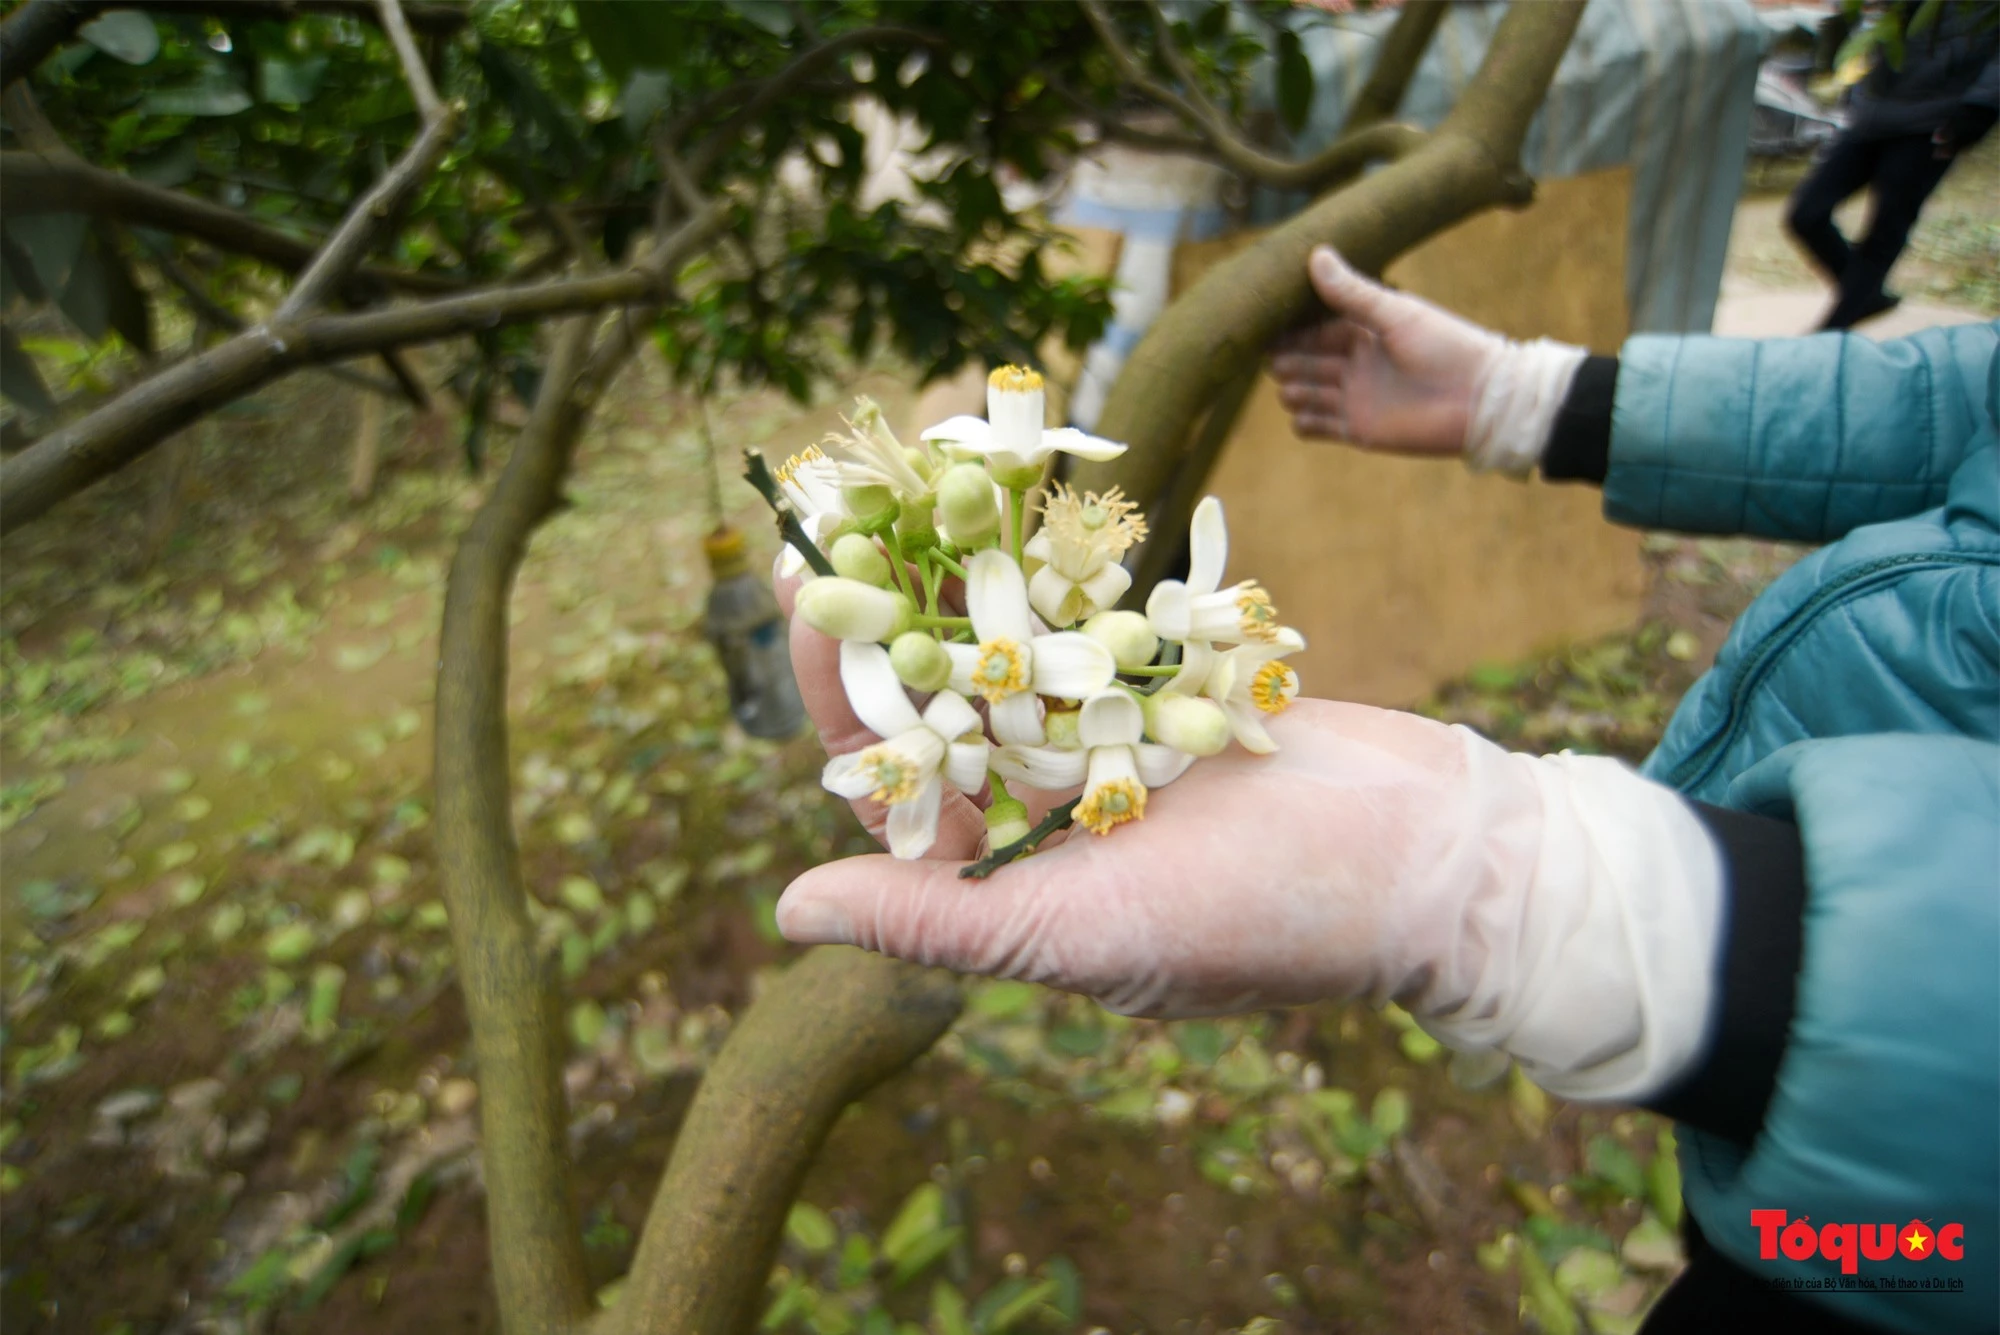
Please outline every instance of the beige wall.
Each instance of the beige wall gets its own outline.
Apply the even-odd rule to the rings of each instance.
[[[1230,578],[1255,577],[1269,589],[1285,620],[1305,632],[1310,648],[1298,661],[1306,694],[1384,704],[1407,704],[1481,661],[1517,659],[1547,646],[1628,626],[1638,615],[1643,589],[1636,535],[1603,521],[1595,488],[1473,476],[1455,464],[1387,458],[1293,436],[1268,376],[1253,395],[1211,479],[1210,490],[1224,501],[1231,533]],[[1536,202],[1523,212],[1489,212],[1416,249],[1389,270],[1390,281],[1517,338],[1547,336],[1615,353],[1629,327],[1624,281],[1630,172],[1623,168],[1576,179],[1541,183]],[[1217,255],[1188,254],[1190,278]]]

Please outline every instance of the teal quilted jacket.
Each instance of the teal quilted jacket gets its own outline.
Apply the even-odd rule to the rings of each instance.
[[[1827,1281],[1812,1297],[1848,1317],[1906,1331],[2000,1330],[2000,467],[2000,323],[1935,330],[1881,344],[1842,334],[1755,343],[1715,338],[1635,338],[1621,351],[1605,495],[1607,515],[1630,525],[1828,543],[1782,576],[1739,619],[1713,667],[1688,694],[1644,772],[1696,799],[1797,820],[1809,880],[1804,955],[1790,1037],[1764,1127],[1748,1151],[1706,1134],[1682,1135],[1686,1203],[1711,1243],[1752,1274]],[[1855,1277],[1822,1255],[1804,1263],[1765,1256],[1749,1212],[1768,1208],[1823,1225],[1962,1225],[1963,1259],[1861,1261]],[[1961,1283],[1960,1292],[1892,1292],[1845,1282],[1867,1276]]]

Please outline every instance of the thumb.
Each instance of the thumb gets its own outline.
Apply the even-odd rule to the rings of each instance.
[[[1330,310],[1376,332],[1380,332],[1405,298],[1363,276],[1329,246],[1318,246],[1312,251],[1308,267],[1310,279],[1318,296]]]
[[[959,878],[962,863],[927,860],[902,861],[883,855],[866,855],[821,865],[804,873],[789,886],[776,908],[776,924],[787,939],[798,944],[848,944],[929,966],[941,966],[961,972],[1014,974],[1037,955],[1042,933],[1050,924],[1045,874],[1019,865],[985,881]]]

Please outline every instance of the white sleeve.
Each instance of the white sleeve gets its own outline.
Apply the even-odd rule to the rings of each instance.
[[[1487,369],[1475,394],[1465,447],[1466,466],[1476,472],[1492,471],[1525,478],[1540,461],[1548,444],[1559,412],[1578,371],[1588,355],[1587,350],[1545,339],[1524,343],[1509,341]]]
[[[1718,986],[1724,867],[1714,840],[1683,798],[1611,759],[1564,754],[1546,757],[1511,756],[1510,761],[1530,766],[1541,800],[1541,840],[1525,883],[1466,908],[1462,960],[1476,961],[1474,976],[1454,988],[1451,1009],[1417,1016],[1427,1031],[1455,1050],[1506,1053],[1538,1084],[1566,1098],[1630,1102],[1667,1088],[1699,1059]]]

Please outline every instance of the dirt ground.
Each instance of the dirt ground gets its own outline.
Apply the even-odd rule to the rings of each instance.
[[[148,551],[147,516],[162,468],[137,467],[0,545],[0,840],[6,1060],[0,1098],[0,1323],[13,1332],[492,1330],[476,1151],[477,1096],[427,833],[430,689],[444,564],[478,497],[450,428],[391,410],[383,482],[365,503],[344,494],[355,391],[309,376],[256,395],[199,431],[194,491],[163,551]],[[977,983],[954,1033],[840,1124],[808,1181],[772,1281],[771,1330],[1432,1331],[1630,1331],[1680,1263],[1670,1129],[1649,1116],[1556,1104],[1517,1078],[1477,1091],[1403,1015],[1336,1006],[1182,1025],[1133,1022],[1025,984]],[[867,846],[849,815],[820,790],[815,743],[758,744],[729,726],[719,673],[699,634],[706,456],[698,416],[649,362],[625,378],[581,455],[567,510],[537,538],[515,597],[513,697],[516,811],[540,932],[565,979],[577,1202],[594,1279],[611,1302],[691,1088],[765,971],[791,958],[770,924],[775,897],[800,867]],[[1517,746],[1643,755],[1741,607],[1799,553],[1766,543],[1648,539],[1649,612],[1629,633],[1471,672],[1420,705]],[[1991,178],[1962,167],[1920,230],[1904,289],[1997,314]],[[713,405],[720,453],[755,444],[780,458],[826,431],[839,404],[801,408],[760,392]],[[1811,277],[1772,243],[1776,203],[1752,197],[1739,216],[1732,280],[1797,287]],[[748,487],[726,478],[723,505],[768,556],[773,544]],[[855,381],[896,413],[914,396],[898,369],[882,364]]]

